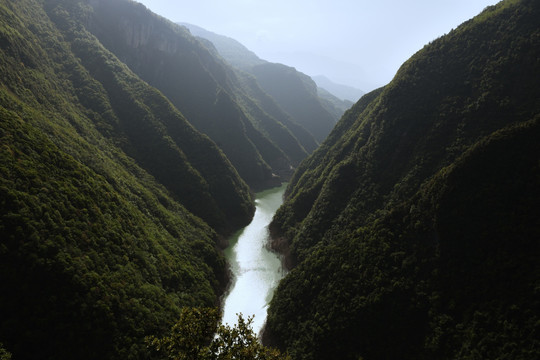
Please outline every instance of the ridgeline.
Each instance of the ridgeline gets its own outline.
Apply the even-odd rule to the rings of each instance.
[[[279,285],[269,309],[265,341],[288,351],[294,359],[530,359],[539,357],[538,319],[540,274],[538,263],[540,231],[540,103],[539,99],[540,11],[538,1],[503,1],[423,48],[402,66],[391,83],[365,96],[346,113],[320,148],[299,167],[288,186],[285,203],[278,211],[271,226],[277,247],[286,252],[292,270]]]

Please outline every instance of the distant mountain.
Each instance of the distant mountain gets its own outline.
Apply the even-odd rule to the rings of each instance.
[[[311,143],[301,144],[299,140],[304,134],[297,135],[295,127],[288,127],[288,119],[282,120],[278,116],[286,118],[285,114],[271,114],[262,106],[266,100],[254,97],[255,90],[225,62],[218,56],[215,49],[195,38],[185,29],[153,14],[143,6],[136,6],[128,1],[114,1],[94,0],[92,6],[91,19],[76,19],[88,22],[88,28],[100,41],[144,80],[161,91],[186,117],[197,129],[210,137],[223,151],[245,181],[254,189],[261,189],[280,182],[276,175],[287,175],[307,154],[306,148],[315,147]]]
[[[351,101],[347,100],[342,100],[337,97],[325,89],[317,86],[317,92],[322,104],[328,111],[332,113],[337,117],[342,118],[340,117],[355,104]]]
[[[323,105],[321,100],[318,96],[316,85],[310,77],[289,66],[275,63],[267,63],[255,66],[250,71],[256,78],[262,89],[275,99],[282,109],[292,116],[295,121],[312,133],[319,142],[323,141],[335,125],[337,118],[332,115]]]
[[[343,100],[348,100],[354,102],[358,101],[365,93],[365,92],[359,89],[349,86],[341,84],[337,84],[326,77],[322,75],[312,76],[312,79],[316,82],[317,86],[326,90],[335,96]]]
[[[193,35],[203,38],[211,42],[221,56],[231,64],[238,68],[252,73],[253,67],[267,63],[267,61],[261,59],[253,52],[236,40],[225,36],[214,33],[195,25],[187,23],[178,23],[188,28]],[[347,110],[365,93],[362,91],[349,86],[337,84],[323,76],[311,77],[317,84],[319,88],[317,92],[323,106],[337,121],[343,114]]]
[[[288,185],[285,204],[278,210],[271,225],[275,246],[285,254],[292,269],[278,286],[268,311],[265,341],[287,350],[293,359],[539,359],[540,290],[540,216],[540,47],[540,2],[529,0],[507,0],[485,9],[481,14],[423,48],[402,65],[391,83],[362,97],[339,122],[318,150],[302,163]]]
[[[192,24],[180,23],[185,26],[195,35],[208,40],[214,45],[220,55],[233,66],[254,76],[264,91],[268,93],[286,113],[290,115],[293,120],[314,135],[318,142],[324,140],[344,111],[342,103],[337,105],[333,102],[318,96],[315,84],[311,78],[291,67],[281,64],[270,63],[259,58],[251,51],[237,41],[228,37],[210,32]]]
[[[185,26],[194,35],[209,40],[217,50],[219,54],[231,64],[241,69],[247,70],[253,66],[262,64],[266,62],[258,57],[255,53],[251,51],[235,39],[214,33],[196,25],[185,23],[179,23],[179,25]]]

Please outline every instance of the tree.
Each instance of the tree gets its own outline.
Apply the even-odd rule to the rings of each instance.
[[[170,334],[161,338],[153,336],[147,338],[148,343],[163,359],[178,360],[290,360],[289,356],[281,354],[278,350],[265,347],[260,344],[252,329],[253,317],[243,318],[242,314],[238,314],[238,324],[232,327],[225,325],[218,325],[220,314],[216,308],[186,308],[182,309],[179,319],[171,329]]]
[[[2,343],[0,343],[0,360],[11,360],[12,356],[13,355],[4,348]]]

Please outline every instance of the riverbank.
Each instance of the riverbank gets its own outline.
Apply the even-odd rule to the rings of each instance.
[[[273,251],[269,243],[270,235],[268,228],[274,214],[283,201],[283,194],[287,184],[280,185],[282,186],[255,193],[255,203],[256,209],[252,222],[229,238],[229,246],[224,250],[224,254],[230,266],[232,277],[229,291],[225,293],[223,300],[223,324],[236,325],[238,313],[242,313],[244,318],[254,315],[253,329],[257,334],[262,328],[266,320],[266,310],[276,287],[285,274],[286,270],[282,265],[282,260],[279,254]]]

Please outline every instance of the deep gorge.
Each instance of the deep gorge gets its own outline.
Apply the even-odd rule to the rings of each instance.
[[[539,359],[540,207],[540,4],[532,0],[504,0],[425,46],[404,63],[390,83],[367,94],[346,111],[338,101],[324,101],[312,79],[291,67],[244,56],[241,70],[219,54],[216,46],[130,0],[0,0],[0,317],[0,358],[20,359],[162,359],[167,356],[150,350],[148,337],[166,337],[187,309],[213,309],[222,306],[226,288],[230,288],[232,304],[247,301],[257,309],[236,310],[225,300],[225,323],[234,321],[236,311],[254,312],[257,332],[266,316],[265,342],[296,360],[357,359]],[[244,240],[257,238],[256,251],[266,246],[268,221],[276,247],[286,253],[288,272],[282,272],[280,257],[269,251],[271,277],[262,280],[276,291],[260,290],[256,301],[248,299],[259,281],[241,276],[262,274],[258,259],[246,265],[234,257],[241,253]],[[217,310],[207,317],[187,324],[215,330],[219,322]],[[180,344],[190,343],[195,352],[207,345],[211,334],[192,340],[190,330]],[[241,237],[236,243],[223,255],[220,245],[234,234]],[[241,268],[236,280],[229,282],[228,270]],[[257,225],[257,235],[250,235],[250,221]],[[287,189],[273,186],[288,180]]]

